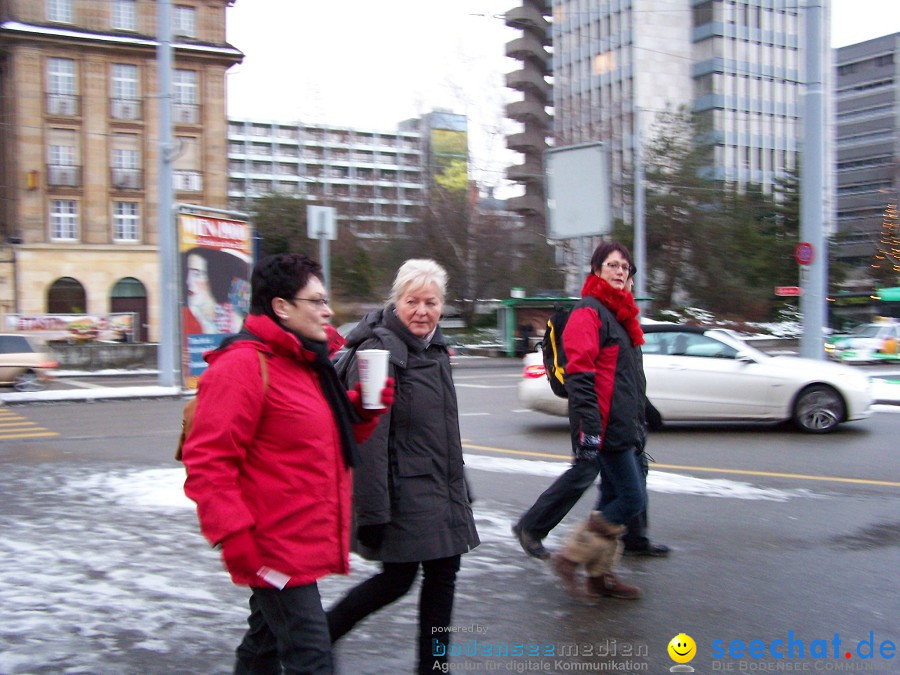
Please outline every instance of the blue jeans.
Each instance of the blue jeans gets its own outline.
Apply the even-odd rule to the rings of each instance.
[[[633,450],[619,452],[603,451],[599,454],[601,478],[598,500],[595,508],[601,512],[606,520],[613,524],[626,525],[646,510],[646,485],[638,454]]]
[[[280,590],[273,588],[251,588],[249,628],[236,652],[235,674],[272,675],[286,673],[332,674],[333,670],[331,643],[326,616],[322,606],[317,584],[313,583],[305,586],[291,587]]]

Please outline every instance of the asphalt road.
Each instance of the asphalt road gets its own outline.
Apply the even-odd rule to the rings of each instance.
[[[828,436],[806,436],[780,427],[678,428],[652,434],[648,450],[657,460],[650,474],[651,535],[675,549],[669,559],[623,559],[620,577],[645,589],[640,601],[607,600],[593,607],[569,601],[543,563],[525,557],[509,533],[509,526],[563,468],[569,452],[565,422],[520,410],[514,396],[519,367],[514,362],[481,363],[456,369],[462,429],[482,545],[464,557],[453,619],[458,633],[451,662],[455,670],[470,672],[668,672],[673,663],[665,647],[678,633],[688,633],[698,645],[690,665],[699,673],[858,669],[900,672],[886,642],[900,643],[900,591],[896,580],[900,562],[900,464],[896,459],[900,414],[886,410]],[[193,509],[180,495],[181,470],[171,459],[183,402],[164,399],[24,405],[0,409],[0,492],[3,498],[0,579],[0,673],[227,673],[243,625],[247,593],[233,586],[198,533]],[[340,673],[412,672],[416,597],[412,594],[359,626],[336,650]],[[320,583],[326,606],[373,571],[372,565],[356,559],[350,578],[329,578]],[[593,489],[547,542],[553,547],[591,504]],[[875,655],[865,659],[871,639]]]

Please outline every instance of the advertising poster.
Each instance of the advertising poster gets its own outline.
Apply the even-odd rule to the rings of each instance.
[[[133,342],[135,315],[129,312],[104,315],[74,314],[6,314],[4,329],[8,332],[24,332],[44,340],[63,340],[69,342],[105,341],[110,342]]]
[[[199,377],[206,368],[203,353],[218,346],[226,336],[238,332],[249,309],[252,253],[252,228],[248,222],[218,217],[182,213],[178,215],[181,268],[181,286],[180,290],[183,386],[187,389],[195,389]]]

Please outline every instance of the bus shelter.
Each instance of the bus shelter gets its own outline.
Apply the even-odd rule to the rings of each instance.
[[[527,351],[532,351],[541,340],[546,329],[548,320],[558,306],[571,309],[580,298],[570,297],[524,297],[520,298],[509,298],[501,301],[498,311],[498,326],[501,344],[505,355],[512,357],[524,355]]]

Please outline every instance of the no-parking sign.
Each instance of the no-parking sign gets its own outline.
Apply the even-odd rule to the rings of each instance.
[[[814,255],[814,250],[812,244],[808,242],[801,242],[796,245],[794,253],[795,260],[802,265],[809,265],[813,261]]]

